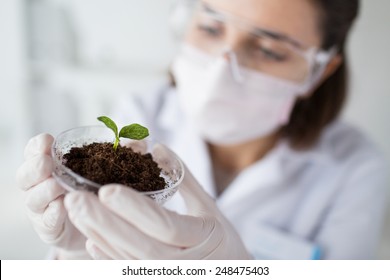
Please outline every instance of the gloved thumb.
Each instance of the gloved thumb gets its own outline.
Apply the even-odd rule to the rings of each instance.
[[[197,181],[184,163],[182,163],[184,171],[184,177],[182,182],[179,187],[179,191],[182,195],[184,199],[188,209],[188,214],[196,216],[200,216],[206,213],[210,213],[211,207],[215,207],[215,204],[212,198],[206,193],[202,187]],[[172,151],[163,145],[161,144],[156,144],[153,149],[153,158],[159,165],[163,169],[169,170],[169,168],[175,161],[180,160],[178,156]]]
[[[216,205],[214,199],[205,192],[205,191],[189,170],[185,164],[183,163],[185,172],[183,180],[179,188],[179,190],[185,202],[187,207],[188,213],[197,216],[202,216],[208,213],[213,213],[216,209],[215,210]]]

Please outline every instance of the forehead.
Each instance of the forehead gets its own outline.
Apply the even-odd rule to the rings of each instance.
[[[321,44],[321,37],[318,29],[319,13],[311,0],[201,0],[215,10],[228,13],[238,17],[252,24],[257,27],[266,29],[286,35],[306,45],[319,47]]]

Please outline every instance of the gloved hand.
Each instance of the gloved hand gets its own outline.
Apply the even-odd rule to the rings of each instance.
[[[25,193],[25,203],[27,210],[27,214],[40,238],[46,243],[57,247],[59,250],[55,253],[57,258],[90,258],[85,248],[86,238],[73,225],[69,219],[63,202],[65,191],[56,181],[51,175],[53,170],[53,164],[50,152],[53,141],[53,137],[47,134],[42,134],[30,139],[24,151],[25,161],[18,170],[17,175],[18,184]]]
[[[100,188],[98,196],[85,192],[76,192],[68,193],[65,198],[65,206],[74,225],[88,238],[87,249],[92,257],[98,259],[251,259],[237,233],[218,209],[212,198],[208,196],[189,171],[185,167],[185,177],[179,189],[185,200],[189,211],[188,215],[181,215],[163,208],[149,198],[129,188],[119,185],[111,185]],[[174,155],[170,150],[160,145],[156,145],[152,153],[154,158],[161,167],[170,163]]]

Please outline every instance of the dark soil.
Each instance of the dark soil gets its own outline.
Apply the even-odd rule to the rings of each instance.
[[[161,169],[152,158],[151,154],[142,154],[134,152],[131,148],[120,146],[114,151],[112,143],[93,143],[79,148],[75,147],[71,149],[68,153],[64,155],[64,164],[73,171],[81,176],[101,185],[116,183],[124,185],[143,192],[160,190],[165,188],[166,182],[160,175]]]

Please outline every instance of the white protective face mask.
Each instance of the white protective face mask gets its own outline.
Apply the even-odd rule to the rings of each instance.
[[[205,140],[215,144],[226,145],[238,144],[270,135],[284,125],[288,123],[291,112],[297,97],[302,94],[302,86],[254,71],[240,68],[239,78],[237,73],[229,60],[222,57],[217,58],[208,55],[189,45],[184,45],[181,51],[173,62],[172,69],[176,81],[180,104],[187,117],[197,131]]]

